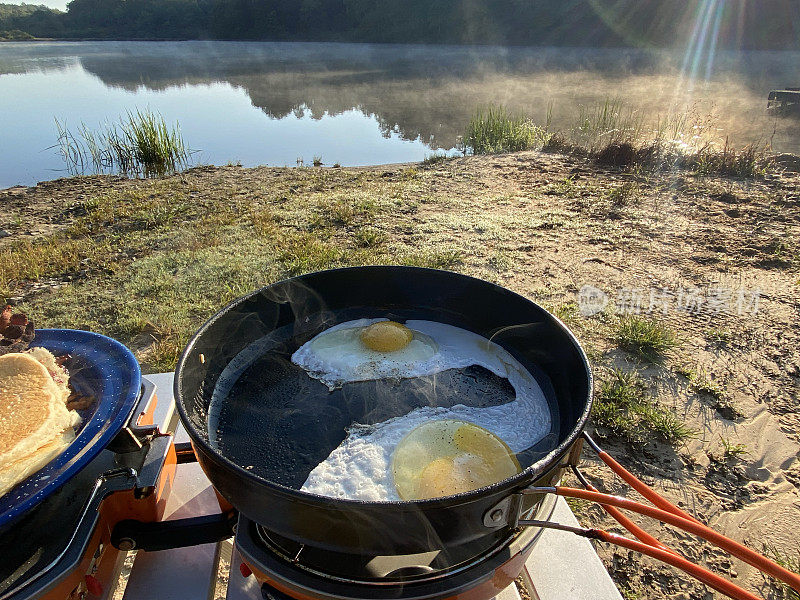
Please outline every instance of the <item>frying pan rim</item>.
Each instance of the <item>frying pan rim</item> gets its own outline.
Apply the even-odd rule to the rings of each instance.
[[[315,271],[277,281],[235,299],[214,313],[195,333],[188,342],[177,363],[173,385],[173,391],[179,416],[194,446],[199,446],[207,455],[231,468],[239,476],[259,485],[265,485],[272,491],[289,497],[294,501],[306,504],[342,505],[378,507],[389,510],[402,509],[417,509],[420,505],[431,508],[464,504],[492,494],[529,485],[544,472],[552,458],[564,454],[581,435],[588,421],[593,403],[593,377],[588,357],[572,331],[557,317],[535,302],[507,288],[479,278],[447,270],[401,265],[365,265]],[[299,490],[271,481],[243,468],[214,448],[199,435],[186,412],[182,398],[181,374],[188,356],[202,334],[230,309],[270,289],[309,278],[322,273],[333,274],[354,271],[384,270],[384,269],[444,275],[489,286],[500,293],[509,294],[535,306],[552,319],[577,350],[587,376],[587,395],[585,408],[568,436],[555,448],[518,474],[488,486],[448,496],[420,500],[374,501],[344,498],[336,498]]]

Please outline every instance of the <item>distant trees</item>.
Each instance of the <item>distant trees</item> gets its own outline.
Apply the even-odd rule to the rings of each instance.
[[[0,31],[15,32],[13,36],[5,36],[6,39],[25,39],[22,33],[38,37],[57,37],[63,34],[63,21],[64,13],[42,6],[27,4],[18,5],[0,4]]]
[[[0,5],[0,30],[19,30],[41,37],[120,39],[216,39],[402,42],[465,44],[628,46],[669,46],[690,41],[696,21],[706,21],[717,34],[720,47],[752,49],[800,49],[800,0],[726,0],[717,4],[698,0],[667,2],[660,0],[71,0],[66,13],[32,5]]]

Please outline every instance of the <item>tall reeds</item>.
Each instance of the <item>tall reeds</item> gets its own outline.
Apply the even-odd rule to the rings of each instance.
[[[573,126],[554,132],[550,131],[552,107],[548,110],[547,122],[539,126],[523,114],[511,116],[503,107],[491,106],[487,109],[478,109],[466,128],[463,139],[464,150],[477,154],[484,154],[535,149],[558,153],[571,153],[595,158],[600,164],[628,168],[641,167],[652,171],[686,167],[702,175],[714,174],[747,178],[763,177],[771,162],[768,144],[752,144],[739,149],[733,147],[726,138],[722,137],[714,117],[698,115],[694,108],[647,120],[642,112],[626,107],[621,100],[607,99],[597,105],[580,107]]]
[[[185,145],[177,123],[170,128],[160,114],[147,110],[130,111],[117,123],[107,124],[98,130],[92,130],[83,122],[74,133],[56,119],[58,134],[57,147],[71,174],[99,173],[118,173],[129,176],[151,177],[171,174],[188,167],[192,152]]]
[[[473,154],[485,154],[520,151],[529,149],[540,148],[546,139],[547,133],[545,128],[536,125],[529,118],[519,115],[512,115],[503,107],[490,105],[487,109],[479,109],[470,121],[463,136],[463,142],[464,150]]]

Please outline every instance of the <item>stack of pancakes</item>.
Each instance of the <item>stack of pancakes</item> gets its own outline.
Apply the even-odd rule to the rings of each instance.
[[[75,437],[74,428],[80,421],[79,414],[66,408],[66,401],[69,396],[68,379],[65,369],[56,364],[53,354],[42,348],[36,348],[28,352],[0,355],[0,496],[5,494],[18,483],[40,469],[67,447]]]

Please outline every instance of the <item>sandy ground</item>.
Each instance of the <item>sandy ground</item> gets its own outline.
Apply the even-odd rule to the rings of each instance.
[[[462,258],[451,269],[493,280],[533,299],[559,314],[587,348],[598,381],[607,377],[611,366],[638,371],[659,403],[678,414],[697,434],[677,447],[654,442],[635,446],[599,431],[604,447],[622,463],[668,498],[727,535],[760,551],[765,543],[790,556],[800,549],[800,177],[791,171],[773,171],[762,181],[699,177],[684,172],[644,176],[601,168],[582,159],[536,153],[454,159],[431,166],[412,168],[418,184],[397,202],[398,209],[375,215],[371,224],[389,239],[381,263],[409,248],[456,248]],[[0,201],[13,212],[15,221],[0,223],[12,235],[0,241],[0,250],[19,239],[51,235],[71,219],[69,211],[109,189],[145,188],[152,183],[97,177],[49,182],[36,187],[0,191]],[[702,585],[652,560],[598,543],[597,550],[627,599],[669,598],[674,600],[718,597]],[[690,559],[725,573],[739,584],[768,598],[783,598],[783,593],[752,568],[690,536],[641,518],[633,519]],[[665,320],[677,333],[681,345],[658,365],[637,360],[617,347],[612,331],[621,313],[636,313]],[[207,168],[190,171],[177,180],[210,197],[221,192],[259,199],[267,197],[270,178],[277,177],[274,169]],[[584,454],[584,471],[599,489],[635,497],[587,450]],[[597,507],[575,503],[583,524],[624,532]],[[43,292],[29,282],[21,286],[18,300],[35,312],[41,293],[58,293],[58,285],[81,285],[50,280],[43,285],[57,289]],[[410,173],[408,165],[342,171],[390,179]],[[606,293],[606,306],[593,315],[580,293],[587,285]],[[686,370],[701,374],[723,392],[717,397],[692,385]],[[724,444],[741,445],[740,451],[726,454]]]

